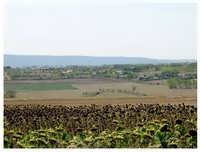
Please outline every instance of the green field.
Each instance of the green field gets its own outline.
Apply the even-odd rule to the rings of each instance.
[[[20,91],[40,91],[57,90],[73,90],[78,88],[73,87],[71,84],[67,83],[60,83],[56,82],[58,83],[5,83],[5,90],[13,90],[18,92],[18,91],[22,92]]]

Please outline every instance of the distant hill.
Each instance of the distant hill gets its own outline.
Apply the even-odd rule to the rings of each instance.
[[[170,60],[156,59],[137,57],[103,57],[83,56],[46,56],[26,55],[4,55],[4,66],[20,67],[35,66],[56,66],[75,65],[100,65],[119,64],[157,64],[172,63],[191,62],[195,62],[195,60]]]

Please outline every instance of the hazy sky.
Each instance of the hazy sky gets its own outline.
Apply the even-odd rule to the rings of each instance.
[[[134,3],[129,0],[116,0],[115,2],[110,0],[79,0],[7,0],[6,9],[5,34],[5,53],[10,54],[33,54],[72,55],[107,56],[125,56],[140,57],[161,58],[172,59],[181,58],[192,59],[196,58],[197,46],[197,29],[196,24],[197,16],[197,7],[193,4],[173,4],[143,3]]]

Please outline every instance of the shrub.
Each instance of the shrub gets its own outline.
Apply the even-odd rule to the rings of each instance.
[[[4,97],[9,98],[15,98],[16,96],[16,91],[12,90],[7,90],[4,95]]]
[[[171,78],[173,79],[168,79],[167,81],[167,85],[168,85],[170,89],[179,88],[184,89],[188,89],[197,88],[197,80],[193,79],[187,79],[189,80],[185,79]]]

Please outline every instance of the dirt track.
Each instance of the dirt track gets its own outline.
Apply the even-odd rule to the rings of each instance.
[[[44,104],[63,105],[74,105],[93,104],[137,104],[141,103],[146,104],[178,104],[183,103],[189,105],[196,105],[197,103],[197,99],[194,97],[175,97],[171,98],[163,97],[159,97],[148,96],[144,97],[77,97],[61,99],[37,99],[5,99],[5,104]]]

